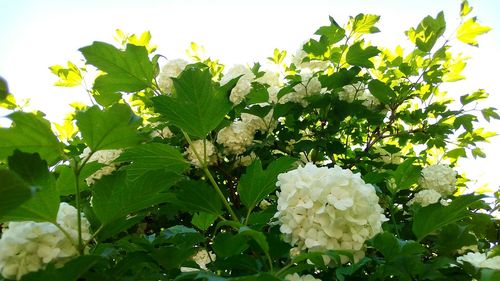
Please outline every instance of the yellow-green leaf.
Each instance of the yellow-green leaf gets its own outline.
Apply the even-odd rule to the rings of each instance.
[[[491,27],[481,25],[478,23],[476,18],[474,17],[461,24],[457,31],[457,39],[467,44],[474,46],[478,46],[478,41],[477,43],[476,37],[485,33],[489,32],[491,29]]]

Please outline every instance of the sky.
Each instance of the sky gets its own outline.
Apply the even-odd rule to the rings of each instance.
[[[59,88],[52,85],[57,79],[49,70],[49,66],[57,64],[63,65],[69,60],[76,62],[83,59],[78,49],[95,41],[112,42],[116,29],[139,34],[147,30],[151,31],[153,43],[158,45],[158,52],[168,58],[183,58],[191,41],[205,47],[207,54],[227,65],[251,63],[258,61],[264,62],[275,48],[284,49],[293,55],[303,42],[310,38],[319,26],[328,24],[328,15],[343,25],[349,17],[361,13],[382,15],[378,27],[382,32],[367,38],[375,43],[389,47],[408,44],[403,31],[417,25],[423,17],[444,11],[448,26],[448,34],[458,25],[460,0],[351,0],[300,0],[266,0],[241,1],[217,0],[208,1],[182,0],[134,0],[0,0],[0,75],[8,81],[10,90],[18,100],[30,98],[30,108],[44,111],[50,120],[57,121],[72,110],[69,104],[75,101],[89,102],[80,88]],[[448,86],[447,90],[455,97],[483,88],[492,95],[488,105],[500,108],[500,94],[497,89],[499,75],[495,68],[500,66],[500,0],[468,0],[474,8],[472,14],[478,16],[480,23],[494,28],[491,32],[479,38],[479,48],[470,47],[454,41],[455,49],[471,57],[464,73],[468,79]],[[488,155],[487,159],[471,160],[463,163],[461,169],[466,170],[470,176],[478,179],[477,186],[488,183],[493,187],[500,186],[496,159],[500,159],[500,137],[496,137],[491,144],[484,146]],[[499,121],[488,127],[500,131]]]

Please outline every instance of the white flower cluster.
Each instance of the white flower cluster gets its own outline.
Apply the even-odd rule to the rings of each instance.
[[[313,276],[308,274],[309,275],[303,275],[301,276],[296,273],[292,274],[289,274],[285,276],[285,280],[290,281],[321,281],[321,279],[314,278]]]
[[[431,204],[437,203],[440,199],[441,198],[441,194],[440,194],[434,190],[430,189],[425,189],[427,190],[422,190],[416,193],[414,197],[410,200],[408,201],[408,205],[412,205],[412,204],[416,203],[422,206],[423,207],[425,207]]]
[[[158,80],[159,85],[161,90],[168,94],[172,93],[173,87],[173,83],[172,78],[176,78],[185,68],[188,64],[188,62],[184,60],[180,59],[173,60],[169,60],[163,67],[159,75]]]
[[[37,271],[45,267],[49,263],[54,262],[56,266],[62,266],[69,258],[78,254],[78,252],[74,244],[78,237],[77,210],[69,204],[63,202],[60,204],[57,219],[59,226],[65,230],[71,240],[57,227],[54,224],[46,222],[33,222],[29,221],[19,222],[9,222],[3,232],[0,241],[0,273],[5,278],[18,280],[24,275],[28,273]],[[82,214],[82,237],[84,241],[88,241],[91,237],[89,229],[90,225],[87,219]]]
[[[212,251],[209,252],[204,249],[200,249],[192,258],[192,259],[201,269],[206,270],[208,270],[207,269],[206,265],[213,261],[215,261],[216,257],[215,253],[211,252]],[[199,269],[197,268],[186,267],[182,267],[180,268],[181,272],[188,272],[199,271]]]
[[[196,154],[204,160],[206,156],[206,165],[210,165],[214,164],[217,160],[216,150],[214,145],[210,141],[206,141],[204,146],[204,140],[195,140],[186,150],[187,157],[192,164],[198,167],[202,167],[202,166]]]
[[[273,111],[271,111],[263,118],[251,114],[245,113],[241,113],[241,120],[233,122],[231,125],[224,128],[219,131],[217,137],[217,143],[224,145],[227,153],[230,154],[239,155],[245,152],[246,148],[252,144],[256,131],[266,132],[274,129],[277,125],[273,118]]]
[[[278,102],[282,104],[290,102],[298,103],[305,107],[308,105],[308,101],[305,100],[306,97],[316,94],[320,93],[322,88],[321,84],[318,78],[312,74],[307,72],[308,73],[301,73],[301,82],[293,87],[294,91],[283,96]]]
[[[120,156],[122,150],[100,150],[93,153],[87,162],[91,162],[98,161],[96,162],[106,165],[101,168],[85,179],[88,186],[96,182],[95,181],[100,179],[104,176],[109,175],[115,171],[117,167],[118,163],[111,163]],[[85,148],[81,156],[82,159],[86,158],[91,152],[89,148]]]
[[[443,164],[439,164],[426,167],[422,170],[422,175],[420,179],[420,184],[423,189],[415,194],[414,198],[407,203],[410,205],[416,203],[423,207],[439,202],[443,205],[449,204],[446,200],[441,198],[452,194],[455,190],[456,176],[456,172],[448,166]]]
[[[322,167],[317,167],[311,162],[302,167],[279,175],[277,185],[281,191],[277,192],[278,200],[276,216],[281,224],[280,231],[285,234],[285,241],[293,245],[297,245],[300,250],[308,249],[312,251],[339,250],[349,250],[357,257],[364,256],[363,245],[366,240],[371,238],[381,231],[381,223],[387,220],[383,214],[383,210],[378,203],[378,197],[373,186],[364,182],[358,174],[354,174],[349,170],[336,166],[332,168]]]
[[[422,176],[420,180],[420,184],[422,188],[436,191],[442,196],[447,196],[453,194],[455,190],[456,176],[456,172],[452,168],[447,165],[443,164],[438,164],[436,165],[429,166],[422,169]]]
[[[235,86],[231,91],[230,98],[229,96],[231,102],[236,105],[242,102],[246,95],[250,92],[252,87],[251,84],[255,76],[249,68],[242,65],[236,65],[229,69],[228,71],[222,78],[220,82],[221,85],[225,85],[230,81],[240,76],[241,76]]]
[[[160,130],[155,130],[151,133],[151,137],[153,138],[158,137],[165,139],[173,137],[173,133],[172,132],[169,128],[168,126],[167,126]]]
[[[379,100],[366,90],[364,84],[360,82],[351,85],[347,85],[342,88],[342,91],[338,92],[339,99],[347,102],[351,103],[355,100],[360,100],[364,106],[371,110],[375,110],[380,104]]]
[[[478,253],[470,252],[465,255],[461,256],[457,258],[457,262],[463,264],[463,262],[467,262],[477,268],[487,268],[496,270],[500,270],[500,256],[490,257],[492,258],[487,258],[487,257],[486,253]]]

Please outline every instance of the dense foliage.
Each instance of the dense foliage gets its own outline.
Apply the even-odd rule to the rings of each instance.
[[[86,90],[93,105],[74,104],[74,111],[61,124],[49,123],[41,112],[23,112],[2,80],[0,106],[10,110],[11,127],[0,128],[0,221],[3,225],[0,243],[0,280],[378,280],[500,280],[498,194],[477,194],[466,189],[468,178],[452,169],[461,158],[486,156],[478,145],[495,134],[477,126],[479,119],[500,119],[495,109],[481,102],[489,95],[482,89],[456,98],[442,90],[442,84],[464,79],[465,58],[449,49],[454,39],[477,47],[476,37],[490,30],[470,15],[472,9],[465,0],[460,7],[461,23],[454,33],[448,33],[443,13],[427,17],[405,33],[415,48],[408,50],[370,45],[368,38],[377,32],[378,15],[360,14],[351,18],[343,28],[331,17],[328,25],[320,27],[294,56],[277,49],[266,64],[240,65],[228,68],[201,53],[194,43],[189,51],[191,62],[156,55],[148,31],[140,36],[117,33],[118,46],[98,41],[80,49],[86,65],[52,66],[51,71],[60,78],[55,85],[66,87],[93,85]]]

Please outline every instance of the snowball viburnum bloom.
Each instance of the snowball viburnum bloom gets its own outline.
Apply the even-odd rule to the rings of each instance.
[[[252,127],[248,124],[242,121],[236,121],[229,126],[222,129],[218,132],[217,139],[217,143],[222,144],[229,154],[239,155],[245,152],[246,148],[252,144],[255,132]]]
[[[414,198],[409,201],[408,200],[408,205],[412,205],[412,204],[416,203],[422,206],[423,207],[427,206],[431,204],[437,203],[441,197],[441,194],[437,192],[434,190],[422,190],[415,194]]]
[[[420,180],[420,184],[422,188],[436,191],[443,196],[447,196],[452,194],[455,190],[456,176],[456,172],[451,168],[447,165],[441,164],[426,167],[422,169],[422,176]]]
[[[383,214],[383,210],[378,203],[378,197],[373,186],[364,182],[358,174],[354,174],[350,171],[336,166],[332,168],[322,167],[317,167],[310,162],[303,167],[278,175],[277,185],[281,190],[277,192],[278,200],[276,216],[281,224],[280,231],[285,234],[285,241],[297,246],[301,250],[319,251],[334,250],[349,250],[357,257],[361,257],[364,253],[363,248],[364,242],[382,231],[381,224],[388,219]]]
[[[347,102],[351,103],[355,100],[360,100],[365,107],[371,110],[376,110],[380,104],[379,100],[370,93],[366,91],[364,83],[358,82],[351,85],[347,85],[342,88],[342,91],[338,92],[339,99]]]
[[[320,93],[322,87],[318,77],[314,76],[310,73],[301,73],[301,82],[293,87],[294,91],[283,96],[279,101],[279,103],[283,104],[288,102],[292,102],[299,103],[305,108],[308,104],[305,98],[312,95]]]
[[[49,263],[54,262],[56,267],[60,267],[71,257],[76,256],[78,252],[76,247],[73,243],[78,240],[77,210],[72,206],[64,202],[60,204],[57,216],[57,224],[66,231],[71,240],[57,227],[53,223],[28,221],[18,222],[9,222],[3,232],[0,241],[0,273],[4,278],[20,280],[23,275],[28,273],[37,271],[45,267]],[[90,225],[87,219],[82,215],[81,225],[83,241],[88,241],[91,236],[89,229]]]
[[[92,162],[96,161],[101,164],[104,164],[105,166],[101,168],[85,179],[87,185],[94,184],[96,180],[100,179],[104,176],[112,174],[117,168],[117,163],[112,162],[119,157],[122,151],[123,150],[100,150],[93,153],[90,157],[87,162]],[[85,159],[91,152],[89,148],[85,148],[80,158]]]
[[[496,256],[488,259],[486,253],[477,253],[471,252],[457,258],[457,262],[463,264],[463,262],[467,262],[477,268],[488,268],[496,270],[500,270],[500,256]]]
[[[242,65],[234,65],[221,79],[220,84],[223,85],[227,84],[230,81],[240,76],[239,80],[232,90],[229,98],[231,102],[235,105],[241,103],[245,97],[251,90],[251,83],[255,77],[255,76],[249,68]]]
[[[215,147],[210,141],[206,141],[204,146],[204,140],[195,140],[186,150],[187,157],[192,164],[198,167],[202,166],[196,154],[207,162],[206,164],[209,165],[213,164],[217,161],[217,157]]]
[[[301,276],[296,273],[292,274],[289,274],[285,276],[285,280],[290,281],[321,281],[321,279],[314,278],[314,276],[307,274],[309,275],[303,275]]]
[[[184,60],[180,59],[173,60],[169,60],[163,67],[159,75],[158,80],[159,85],[161,90],[167,93],[172,93],[173,87],[173,83],[172,78],[176,78],[185,68],[188,64],[188,62]]]

